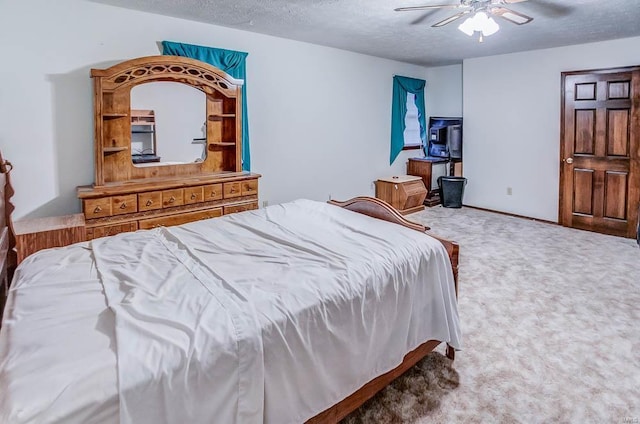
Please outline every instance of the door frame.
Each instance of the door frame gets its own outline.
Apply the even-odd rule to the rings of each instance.
[[[631,87],[631,101],[636,113],[631,115],[631,137],[637,137],[636,152],[630,151],[630,162],[627,213],[629,225],[626,237],[636,239],[639,216],[640,200],[640,77],[633,80]],[[564,186],[566,175],[564,159],[566,158],[565,145],[565,100],[566,88],[565,81],[567,76],[591,74],[608,74],[626,72],[635,72],[640,73],[640,65],[622,67],[593,69],[561,72],[561,115],[559,169],[559,225],[572,228],[571,219],[564,216],[569,217],[571,212],[565,210]]]

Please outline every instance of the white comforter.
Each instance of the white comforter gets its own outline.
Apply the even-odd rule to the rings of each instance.
[[[303,200],[259,210],[165,229],[129,233],[34,255],[21,265],[12,286],[0,338],[0,422],[16,422],[229,423],[301,423],[352,393],[366,382],[400,364],[405,353],[432,338],[460,348],[460,336],[451,269],[445,250],[438,241],[418,232],[318,202]]]

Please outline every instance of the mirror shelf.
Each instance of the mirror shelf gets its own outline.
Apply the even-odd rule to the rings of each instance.
[[[153,56],[127,61],[107,69],[93,69],[91,73],[95,88],[95,187],[114,182],[155,178],[188,176],[206,173],[241,172],[242,136],[242,118],[241,114],[242,82],[211,66],[199,61],[175,56]],[[171,83],[192,89],[201,94],[203,99],[201,126],[189,135],[179,138],[188,145],[202,144],[188,160],[162,156],[157,149],[163,146],[156,141],[159,127],[153,118],[149,123],[144,115],[145,109],[134,106],[132,93],[149,83],[160,84]],[[146,144],[132,146],[133,138],[146,136],[153,136]],[[192,143],[192,139],[205,139],[197,143]],[[146,109],[147,113],[153,113],[152,109]],[[152,155],[141,159],[140,155]]]

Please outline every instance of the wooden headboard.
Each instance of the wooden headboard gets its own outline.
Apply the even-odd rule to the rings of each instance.
[[[14,208],[9,201],[11,196],[13,195],[13,191],[10,185],[9,176],[12,166],[10,162],[4,160],[0,151],[0,319],[3,311],[7,293],[9,281],[9,275],[12,270],[12,264],[9,253],[13,238],[10,229],[10,215]]]

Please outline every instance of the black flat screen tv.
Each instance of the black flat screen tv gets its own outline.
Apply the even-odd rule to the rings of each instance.
[[[462,145],[463,141],[462,132],[462,117],[430,117],[429,122],[429,128],[428,135],[426,156],[431,157],[446,158],[458,161],[462,161]]]

